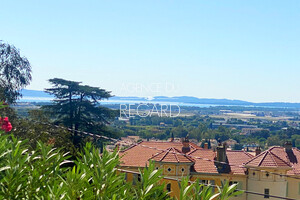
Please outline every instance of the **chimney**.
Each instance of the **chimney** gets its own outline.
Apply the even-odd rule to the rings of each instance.
[[[208,149],[208,143],[204,143],[204,149]]]
[[[220,162],[226,162],[226,144],[222,144],[224,145],[219,145],[217,148],[217,161]]]
[[[175,141],[174,140],[174,135],[172,131],[170,141],[171,142]]]
[[[190,150],[190,148],[188,136],[187,135],[184,139],[183,137],[182,144],[183,144],[182,151],[184,154],[188,153]]]
[[[216,149],[216,160],[215,164],[219,173],[230,173],[231,169],[229,164],[228,166],[228,161],[226,153],[226,149],[227,147],[226,143],[221,144],[220,142],[218,146]]]
[[[291,151],[292,151],[292,143],[290,141],[286,141],[284,144],[284,147],[286,152]]]
[[[257,147],[255,151],[255,156],[259,155],[261,152],[261,148],[259,147]]]

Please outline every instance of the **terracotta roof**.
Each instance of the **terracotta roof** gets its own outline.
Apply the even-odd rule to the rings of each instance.
[[[287,175],[300,175],[300,150],[296,148],[293,148],[291,153],[287,153],[287,157],[290,162],[291,167],[292,165],[292,170],[288,171]]]
[[[269,149],[256,156],[252,159],[245,163],[245,166],[256,167],[276,168],[287,168],[291,167],[288,161],[288,160],[285,159],[285,160],[280,157],[274,153],[273,154],[272,149]],[[284,152],[279,152],[282,153]]]
[[[218,173],[217,169],[213,161],[215,160],[216,154],[213,150],[209,149],[197,149],[190,153],[189,154],[189,155],[207,159],[211,160],[212,161],[207,161],[203,159],[195,159],[195,163],[194,168],[195,172],[204,173]],[[234,165],[236,166],[231,166],[231,173],[236,174],[245,174],[245,170],[243,168],[237,167],[239,166],[246,162],[253,157],[252,155],[244,151],[239,151],[227,150],[226,153],[228,159],[229,165]]]
[[[155,155],[151,158],[150,159],[155,161],[162,162],[182,163],[194,163],[195,161],[191,158],[187,156],[182,154],[182,152],[175,148],[171,147],[172,148],[169,148],[165,151],[163,151]]]
[[[194,170],[195,172],[202,173],[218,173],[217,169],[214,163],[214,162],[201,159],[195,159]],[[194,156],[211,160],[214,160],[215,156],[215,152],[213,150],[209,149],[197,149],[187,154],[193,156]]]
[[[123,166],[127,166],[144,167],[148,164],[148,160],[154,156],[155,155],[162,152],[163,151],[160,150],[164,150],[171,148],[181,149],[183,145],[182,144],[181,142],[167,142],[147,141],[143,141],[138,145],[134,145],[129,148],[125,150],[120,152],[120,157],[121,165]],[[190,142],[190,146],[191,150],[196,150],[194,149],[200,148],[195,144]],[[148,148],[147,147],[150,147],[161,149],[159,150]],[[143,145],[148,146],[145,147],[141,146]]]
[[[179,155],[176,153],[181,153],[182,143],[180,142],[166,142],[148,141],[144,141],[138,144],[140,145],[135,145],[121,152],[120,151],[121,160],[121,165],[126,166],[145,167],[148,163],[151,158],[156,161],[171,162],[193,162],[195,163],[193,167],[194,172],[203,173],[218,173],[217,169],[213,161],[215,160],[216,154],[212,149],[203,149],[193,143],[190,143],[191,152],[186,155],[196,156],[197,157],[212,160],[210,161],[199,159],[195,159],[188,157],[190,156]],[[241,165],[246,162],[253,157],[253,156],[246,152],[242,151],[237,151],[227,150],[227,155],[229,164],[234,165]],[[231,166],[231,170],[233,174],[245,174],[244,169],[239,167]],[[148,147],[152,147],[160,149],[160,150],[153,149],[144,147],[141,146],[144,145]],[[165,151],[159,151],[163,149]]]
[[[294,148],[287,152],[284,147],[275,146],[270,148],[269,149],[254,157],[249,153],[242,151],[227,150],[227,155],[228,161],[231,166],[231,173],[236,174],[244,174],[244,169],[237,166],[241,165],[257,167],[286,168],[293,168],[287,172],[288,175],[300,175],[300,150]],[[174,152],[179,152],[183,146],[181,142],[167,142],[147,141],[143,141],[138,145],[134,145],[127,149],[119,153],[120,157],[121,165],[126,166],[145,167],[148,163],[150,158],[166,161],[168,160],[172,162],[179,162],[186,161],[191,162],[193,159],[182,155],[182,157],[175,157]],[[214,162],[202,160],[203,159],[194,159],[195,164],[193,168],[195,172],[204,173],[218,173],[216,168]],[[209,149],[203,149],[193,143],[190,143],[191,152],[188,155],[199,157],[211,160],[215,160],[216,153]],[[144,145],[148,147],[153,147],[159,149],[159,150],[143,147],[139,145]],[[160,150],[169,151],[167,153]]]
[[[245,168],[239,167],[240,166],[241,166],[248,161],[254,157],[254,156],[244,151],[234,150],[227,150],[226,152],[229,164],[231,169],[231,173],[236,174],[245,174]]]
[[[286,173],[289,175],[300,175],[300,153],[299,149],[295,148],[292,148],[291,151],[286,151],[284,147],[275,146],[270,148],[266,151],[270,151],[271,152],[287,163],[293,168]]]

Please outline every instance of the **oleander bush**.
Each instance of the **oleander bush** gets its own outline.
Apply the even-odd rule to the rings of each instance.
[[[104,151],[100,156],[100,151],[91,144],[87,143],[76,160],[71,161],[69,155],[61,150],[45,144],[38,142],[34,151],[30,150],[26,140],[21,141],[11,135],[6,135],[3,130],[0,139],[0,199],[16,199],[59,200],[64,199],[75,200],[73,199],[109,200],[113,199],[118,200],[122,199],[135,200],[172,199],[167,193],[163,184],[159,184],[162,178],[161,174],[161,170],[155,170],[152,162],[148,167],[142,171],[140,181],[134,186],[129,182],[125,182],[125,174],[118,171],[118,167],[120,163],[117,151],[113,152]],[[200,182],[189,183],[188,178],[184,178],[180,181],[181,189],[180,199],[196,199],[207,200],[215,198],[218,199],[226,199],[240,192],[235,192],[236,185],[224,187],[226,190],[219,188],[219,192],[213,193],[211,188],[198,183]]]

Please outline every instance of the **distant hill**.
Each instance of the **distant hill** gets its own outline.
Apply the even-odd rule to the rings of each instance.
[[[108,100],[114,102],[120,101],[125,102],[127,101],[132,102],[147,102],[151,103],[156,102],[170,102],[175,103],[198,104],[218,105],[237,106],[252,106],[269,107],[273,107],[300,108],[300,103],[277,102],[257,103],[239,100],[221,99],[200,98],[188,96],[169,97],[163,96],[157,96],[152,98],[140,97],[126,97],[114,96]],[[21,91],[23,98],[19,101],[36,101],[34,102],[43,101],[50,101],[54,97],[42,91],[24,89]]]

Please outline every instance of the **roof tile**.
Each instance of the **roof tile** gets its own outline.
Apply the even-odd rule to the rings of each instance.
[[[185,155],[180,151],[177,149],[173,147],[172,147],[170,148],[169,148],[165,151],[161,151],[161,152],[155,155],[151,158],[150,159],[155,161],[162,162],[167,162],[184,163],[194,163],[195,161],[191,158]]]
[[[280,157],[280,153],[282,157],[284,155],[282,151],[276,152],[279,154],[277,155],[272,152],[272,148],[269,149],[263,152],[247,162],[246,164],[245,162],[245,166],[255,167],[280,168],[286,168],[291,167],[288,160]]]
[[[170,148],[181,149],[183,146],[181,142],[167,142],[147,141],[143,141],[138,144],[139,145],[134,145],[129,148],[124,150],[119,153],[120,157],[121,165],[126,166],[144,167],[148,164],[148,160],[153,157],[153,156],[162,152],[162,150],[164,151]],[[191,150],[196,150],[194,149],[200,148],[195,144],[190,142],[190,146]],[[151,148],[146,148],[148,147],[153,147]]]

